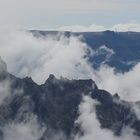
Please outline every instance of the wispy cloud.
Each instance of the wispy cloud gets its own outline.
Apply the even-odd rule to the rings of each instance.
[[[3,132],[4,139],[2,140],[20,140],[18,139],[23,140],[39,140],[41,137],[44,131],[44,128],[40,126],[40,125],[37,121],[36,117],[34,116],[33,116],[30,121],[26,122],[27,123],[23,122],[17,123],[16,122],[12,122],[8,124],[3,128],[3,129],[4,134]]]
[[[81,41],[80,37],[72,37],[68,38],[62,35],[55,36],[51,36],[46,38],[38,38],[34,37],[31,33],[24,31],[16,30],[12,31],[8,30],[4,30],[0,35],[0,54],[7,64],[9,71],[17,76],[21,77],[30,76],[38,83],[42,83],[48,78],[49,74],[53,74],[57,77],[63,76],[64,77],[77,79],[82,78],[92,78],[96,82],[99,87],[107,90],[113,94],[117,92],[123,99],[134,101],[138,100],[140,97],[139,93],[140,89],[140,79],[139,77],[140,63],[134,66],[133,69],[128,72],[124,73],[116,73],[114,68],[105,65],[101,65],[99,70],[94,70],[91,65],[88,61],[88,55],[89,51],[91,55],[98,55],[99,51],[91,51],[87,45]],[[99,45],[100,49],[105,49],[107,52],[106,58],[107,56],[107,60],[113,52],[106,47],[100,47]]]
[[[87,74],[90,75],[90,71],[91,67],[88,65],[86,56],[89,48],[88,48],[85,43],[80,42],[80,37],[74,37],[72,36],[69,38],[62,35],[55,36],[51,36],[45,39],[39,38],[34,37],[31,33],[23,31],[10,31],[8,32],[3,32],[0,36],[1,36],[0,43],[1,45],[0,50],[0,54],[5,61],[6,61],[9,71],[14,74],[21,77],[29,76],[33,77],[34,80],[39,83],[43,83],[46,80],[50,73],[55,74],[57,78],[58,77],[62,76],[70,78],[83,78],[87,78]],[[11,50],[10,52],[8,51]],[[86,73],[86,77],[85,76]]]
[[[133,130],[128,127],[124,127],[122,132],[121,136],[118,137],[114,136],[114,135],[110,130],[106,129],[102,129],[98,120],[96,116],[96,105],[99,104],[95,99],[94,101],[91,97],[87,96],[84,96],[82,101],[79,107],[79,110],[80,114],[77,121],[75,122],[80,124],[83,131],[84,132],[82,136],[80,135],[75,137],[75,140],[91,140],[93,139],[98,140],[96,139],[102,140],[106,139],[111,140],[138,140],[139,138],[133,134]]]

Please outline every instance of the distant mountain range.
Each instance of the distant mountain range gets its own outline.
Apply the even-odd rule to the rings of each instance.
[[[139,62],[140,62],[140,33],[138,32],[116,32],[112,31],[96,32],[68,32],[50,31],[46,31],[32,30],[31,32],[36,36],[38,37],[50,35],[55,35],[62,34],[65,36],[70,37],[71,35],[76,36],[82,36],[82,41],[86,43],[89,47],[95,51],[96,51],[96,54],[95,55],[91,55],[89,60],[92,64],[94,68],[98,68],[101,64],[107,64],[111,66],[116,68],[116,70],[124,72],[130,70],[133,66]]]
[[[140,121],[135,112],[133,108],[134,104],[138,104],[139,106],[139,102],[135,103],[125,101],[120,99],[119,94],[112,95],[108,92],[104,90],[98,88],[94,81],[90,79],[84,80],[69,80],[65,78],[57,79],[54,75],[50,75],[44,84],[40,85],[36,84],[31,78],[27,77],[22,79],[12,75],[8,73],[6,68],[6,64],[1,59],[0,64],[2,71],[0,71],[0,84],[6,81],[10,81],[10,92],[0,105],[0,139],[3,140],[4,138],[4,127],[9,124],[14,123],[22,123],[20,122],[28,123],[30,117],[34,115],[41,126],[45,128],[45,132],[41,135],[40,140],[44,140],[49,139],[59,132],[63,132],[66,138],[64,139],[73,139],[74,134],[79,134],[83,135],[83,133],[80,124],[76,124],[75,122],[79,116],[79,106],[82,101],[83,96],[89,96],[92,100],[96,100],[100,103],[96,104],[95,111],[97,118],[100,123],[102,129],[108,129],[112,131],[116,136],[120,136],[124,127],[128,126],[134,130],[134,135],[140,136]]]

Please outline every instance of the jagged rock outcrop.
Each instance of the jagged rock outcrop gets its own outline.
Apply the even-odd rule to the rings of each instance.
[[[72,134],[80,132],[80,126],[75,124],[75,120],[79,117],[79,113],[78,109],[84,95],[90,96],[95,100],[96,100],[100,103],[96,105],[96,116],[100,123],[102,128],[106,128],[112,130],[116,135],[120,135],[121,131],[124,126],[128,126],[134,129],[136,135],[140,136],[140,121],[137,117],[132,107],[132,103],[127,102],[120,99],[120,98],[116,93],[114,96],[104,90],[99,89],[93,80],[89,79],[85,80],[69,80],[65,78],[57,79],[54,75],[50,75],[44,84],[40,85],[36,84],[31,78],[27,77],[23,79],[18,78],[12,75],[7,72],[5,72],[6,74],[1,80],[1,82],[7,80],[11,82],[10,87],[10,95],[4,99],[3,103],[0,106],[0,129],[1,127],[0,134],[2,138],[3,132],[3,127],[7,124],[11,122],[27,122],[30,116],[35,115],[39,123],[44,126],[47,127],[47,131],[45,131],[41,139],[44,140],[44,137],[49,137],[54,134],[51,132],[63,132],[67,138],[70,138]],[[4,66],[3,71],[5,71],[6,67],[2,61],[2,66]]]

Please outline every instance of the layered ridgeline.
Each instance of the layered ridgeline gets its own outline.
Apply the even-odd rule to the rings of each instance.
[[[0,118],[0,140],[7,140],[14,136],[21,137],[23,136],[18,134],[23,134],[24,139],[30,139],[30,134],[28,138],[28,133],[31,131],[34,135],[34,140],[46,140],[51,139],[55,140],[64,139],[75,139],[75,136],[84,136],[86,127],[84,130],[81,122],[80,124],[80,115],[84,115],[80,108],[85,101],[84,98],[87,97],[94,103],[89,105],[91,105],[91,110],[89,110],[89,113],[95,113],[95,118],[99,122],[101,131],[104,130],[108,130],[112,132],[116,137],[120,137],[124,128],[129,128],[133,130],[133,135],[140,137],[140,121],[138,117],[135,112],[134,106],[140,103],[131,103],[120,99],[119,94],[112,95],[106,91],[98,88],[94,81],[90,79],[86,80],[69,80],[65,78],[56,79],[54,75],[50,75],[44,84],[40,85],[36,84],[31,78],[27,77],[23,79],[18,78],[8,73],[7,70],[6,64],[0,59]],[[86,112],[85,115],[88,115],[88,108],[86,107],[82,110]],[[37,130],[39,134],[35,131],[33,130]],[[27,132],[27,138],[25,137]]]
[[[54,35],[54,36],[62,34],[67,37],[74,36],[80,36],[82,41],[86,43],[90,49],[94,50],[94,53],[89,55],[90,59],[90,63],[91,62],[93,67],[96,68],[100,67],[101,64],[107,64],[112,67],[114,67],[119,71],[127,71],[129,70],[136,64],[140,61],[140,33],[138,32],[116,32],[112,31],[96,32],[68,32],[48,31],[40,31],[34,30],[32,31],[31,31],[35,36],[40,37],[45,37],[50,35]]]

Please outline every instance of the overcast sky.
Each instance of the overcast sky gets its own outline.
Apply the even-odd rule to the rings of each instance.
[[[6,26],[10,25],[15,26],[20,26],[26,28],[48,28],[46,27],[55,28],[60,26],[73,25],[82,25],[87,26],[93,24],[98,24],[108,26],[120,23],[125,23],[129,22],[133,20],[138,22],[139,24],[140,22],[140,0],[0,0],[0,26]]]

